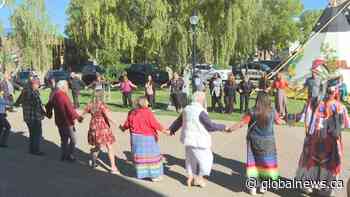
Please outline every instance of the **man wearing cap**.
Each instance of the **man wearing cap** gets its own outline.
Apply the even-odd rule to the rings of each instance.
[[[38,79],[35,78],[30,80],[28,85],[21,93],[14,106],[22,105],[23,111],[23,116],[24,120],[28,127],[30,136],[29,139],[29,153],[35,155],[43,157],[44,153],[40,151],[40,145],[42,137],[42,121],[44,118],[46,113],[41,101],[39,92],[40,82]]]
[[[75,161],[74,152],[76,144],[76,137],[74,124],[76,119],[82,121],[82,117],[78,114],[68,96],[68,82],[63,80],[64,81],[60,81],[56,84],[57,89],[49,101],[46,106],[47,115],[50,119],[52,116],[52,111],[54,111],[55,117],[55,123],[58,128],[61,139],[61,161],[66,161],[73,162]]]
[[[80,107],[79,98],[81,89],[85,86],[85,85],[82,80],[80,80],[79,76],[73,72],[72,71],[71,76],[69,83],[71,89],[73,100],[74,106],[75,108],[79,108]]]
[[[324,86],[321,81],[320,77],[318,77],[317,73],[318,69],[321,65],[325,64],[325,61],[320,59],[318,59],[313,62],[312,71],[312,76],[307,79],[306,80],[304,84],[304,89],[305,87],[308,91],[308,101],[313,103],[317,101],[321,95],[325,93],[325,91],[323,87]]]

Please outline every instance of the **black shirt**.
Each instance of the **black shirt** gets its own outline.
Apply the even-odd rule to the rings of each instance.
[[[225,96],[235,97],[237,88],[237,86],[234,82],[232,85],[229,81],[227,81],[224,86],[224,90]]]
[[[239,89],[241,92],[239,93],[244,94],[248,94],[249,96],[254,88],[254,86],[251,81],[246,81],[248,82],[242,81],[241,81],[239,85]]]

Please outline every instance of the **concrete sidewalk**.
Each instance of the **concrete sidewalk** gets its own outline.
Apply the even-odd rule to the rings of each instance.
[[[184,167],[184,147],[179,141],[178,135],[174,137],[161,135],[160,141],[161,149],[166,159],[165,176],[162,182],[154,183],[133,178],[133,168],[130,162],[130,146],[128,133],[122,133],[117,129],[113,130],[117,140],[116,148],[118,158],[117,163],[123,176],[109,175],[105,169],[92,170],[87,165],[90,147],[87,142],[87,135],[89,119],[85,120],[83,124],[77,125],[78,145],[77,155],[79,162],[72,164],[59,162],[60,151],[59,146],[59,135],[53,120],[44,120],[43,127],[45,141],[41,149],[48,155],[42,158],[35,157],[27,154],[27,129],[22,119],[21,112],[9,113],[9,119],[14,131],[9,140],[10,149],[0,149],[0,197],[81,197],[89,196],[93,197],[138,196],[180,196],[184,197],[207,196],[229,197],[236,196],[241,197],[250,196],[245,191],[244,165],[246,156],[245,128],[231,134],[219,133],[213,133],[213,151],[215,156],[212,174],[206,188],[202,189],[194,187],[188,188],[184,185],[186,180],[186,173]],[[304,135],[304,128],[286,127],[276,127],[276,138],[278,149],[279,168],[282,178],[292,178],[296,170],[303,143]],[[343,136],[345,153],[344,157],[342,179],[347,180],[350,174],[350,133],[344,132]],[[278,196],[288,196],[293,197],[304,196],[297,191],[280,190],[267,193],[263,196],[271,197]],[[127,113],[113,113],[113,117],[118,124],[125,120]],[[167,127],[176,117],[163,116],[158,118]],[[345,188],[336,193],[340,197],[345,197]],[[104,154],[100,157],[104,160],[108,157]],[[228,125],[234,123],[219,121]]]

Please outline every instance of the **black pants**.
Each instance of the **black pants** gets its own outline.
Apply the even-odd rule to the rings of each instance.
[[[212,96],[212,109],[210,110],[215,111],[216,111],[220,113],[224,112],[223,111],[223,105],[221,99],[222,101],[222,97]],[[216,108],[216,105],[218,105],[218,108]]]
[[[132,93],[130,92],[123,92],[122,95],[123,104],[126,108],[127,106],[132,107],[133,104],[132,99]]]
[[[40,151],[40,147],[42,136],[42,124],[41,120],[34,120],[36,121],[27,122],[27,124],[29,131],[29,152],[32,153],[39,153]]]
[[[148,101],[151,107],[154,108],[155,106],[155,96],[153,95],[146,95]]]
[[[235,96],[226,96],[224,97],[225,105],[225,112],[228,113],[232,113],[234,112]]]
[[[249,103],[250,95],[249,95],[244,94],[240,95],[240,111],[242,114],[243,110],[243,105],[244,107],[244,112],[248,112],[249,107]]]
[[[76,138],[75,131],[74,127],[58,127],[61,139],[61,160],[64,160],[75,157],[73,155],[75,150],[76,142]]]
[[[5,145],[6,147],[8,139],[10,133],[11,127],[6,117],[6,114],[0,114],[0,145],[4,146]]]
[[[80,92],[78,91],[72,91],[72,94],[74,106],[75,108],[79,108],[80,106],[79,100]]]
[[[177,112],[179,112],[183,105],[182,102],[182,98],[180,93],[171,93],[171,96],[170,94],[172,104],[175,106]]]

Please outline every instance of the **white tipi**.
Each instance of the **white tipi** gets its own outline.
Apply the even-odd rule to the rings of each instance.
[[[329,59],[330,55],[334,61],[339,72],[343,74],[345,83],[350,87],[350,6],[350,0],[330,0],[329,6],[324,11],[318,22],[316,23],[309,41],[298,55],[289,65],[288,72],[291,81],[299,84],[304,81],[307,77],[311,75],[311,70],[313,62],[318,59]]]

